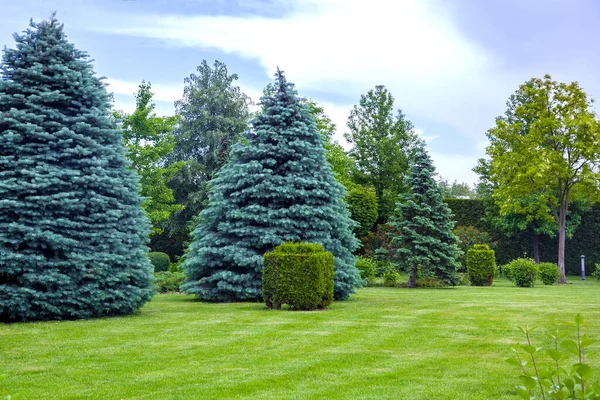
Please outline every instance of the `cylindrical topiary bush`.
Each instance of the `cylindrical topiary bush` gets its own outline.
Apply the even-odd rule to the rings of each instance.
[[[281,309],[281,304],[288,304],[292,310],[312,310],[325,308],[333,302],[334,288],[334,257],[330,252],[326,252],[322,245],[306,243],[284,243],[264,255],[264,263],[262,279],[262,290],[263,298],[268,309]]]
[[[557,282],[560,276],[560,273],[557,264],[552,263],[548,262],[545,262],[538,264],[539,274],[540,278],[545,285],[551,285]]]
[[[482,244],[477,244],[467,251],[466,263],[470,281],[472,286],[491,286],[492,284],[496,269],[495,254],[494,250],[491,250],[488,245]]]
[[[533,259],[525,258],[517,258],[501,268],[506,278],[515,283],[516,286],[523,287],[534,287],[535,281],[539,274],[539,270],[538,266]]]
[[[170,258],[167,253],[159,252],[151,252],[147,254],[154,268],[154,272],[161,272],[169,270],[170,262]]]

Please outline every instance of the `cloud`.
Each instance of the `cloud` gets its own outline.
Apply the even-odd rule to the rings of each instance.
[[[396,97],[400,106],[411,107],[405,111],[423,118],[433,118],[466,130],[481,112],[475,113],[474,118],[467,120],[460,117],[482,106],[502,83],[486,74],[494,65],[493,55],[466,38],[452,22],[452,18],[426,0],[401,0],[394,2],[386,0],[355,1],[351,0],[324,0],[318,1],[297,1],[295,8],[282,18],[259,16],[195,15],[151,15],[132,17],[127,24],[116,23],[105,28],[114,33],[157,39],[169,45],[210,49],[258,61],[263,66],[266,76],[271,76],[276,67],[282,67],[293,82],[301,83],[303,90],[333,93],[354,99],[377,84],[385,84]]]
[[[421,135],[437,154],[435,158],[450,179],[471,180],[474,161],[484,154],[477,144],[485,140],[484,133],[503,108],[504,101],[521,79],[496,69],[496,56],[464,35],[444,8],[430,0],[371,0],[367,2],[351,0],[299,0],[291,4],[280,0],[274,0],[274,6],[286,11],[283,16],[271,17],[257,12],[240,16],[222,15],[204,15],[152,14],[128,16],[126,21],[117,17],[107,19],[106,24],[94,27],[111,33],[153,39],[167,46],[214,50],[256,62],[262,67],[267,81],[277,67],[283,69],[291,81],[295,82],[300,93],[323,93],[322,97],[314,96],[339,128],[335,138],[345,145],[343,137],[349,112],[362,94],[379,84],[384,84],[396,98],[395,103],[416,125],[427,129],[428,135]],[[445,155],[442,147],[447,139],[460,144],[460,154]],[[244,86],[241,76],[239,85],[258,102],[261,89]],[[160,96],[172,99],[174,92],[166,88]],[[448,139],[448,132],[439,131],[447,126],[455,137]],[[435,129],[427,128],[427,121],[434,121]]]

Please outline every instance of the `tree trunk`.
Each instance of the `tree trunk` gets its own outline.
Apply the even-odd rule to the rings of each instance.
[[[412,264],[411,269],[411,271],[409,279],[407,283],[407,288],[414,288],[416,287],[417,273],[418,269],[416,264]]]
[[[559,284],[566,284],[565,265],[565,249],[566,227],[566,219],[567,205],[565,200],[560,206],[558,226],[559,230],[558,235],[558,266],[560,273]]]
[[[534,232],[533,233],[533,253],[536,264],[540,264],[540,235]]]

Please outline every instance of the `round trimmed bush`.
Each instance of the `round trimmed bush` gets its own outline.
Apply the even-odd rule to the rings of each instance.
[[[557,282],[559,278],[560,274],[557,264],[546,262],[538,264],[539,271],[539,275],[542,281],[546,285],[551,285]]]
[[[281,304],[288,304],[292,310],[312,310],[325,308],[333,302],[334,290],[334,257],[331,252],[326,252],[322,245],[307,243],[285,243],[278,246],[271,252],[266,253],[263,258],[264,263],[262,279],[262,292],[264,300],[268,309],[281,309]]]
[[[516,286],[521,287],[534,287],[535,281],[539,274],[539,270],[538,266],[533,259],[527,258],[518,258],[503,266],[502,271],[506,278],[515,283]]]
[[[496,271],[495,252],[489,248],[489,246],[485,244],[477,244],[467,251],[466,263],[470,281],[472,286],[491,286]]]
[[[147,254],[150,261],[154,267],[154,272],[160,272],[169,271],[170,262],[170,258],[166,253],[160,252],[151,252]]]

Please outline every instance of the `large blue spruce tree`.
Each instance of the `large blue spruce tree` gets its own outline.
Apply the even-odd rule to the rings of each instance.
[[[138,179],[126,160],[120,133],[110,115],[110,98],[101,80],[95,76],[87,55],[68,42],[62,27],[53,16],[50,21],[34,23],[21,35],[15,34],[16,49],[4,49],[0,73],[0,321],[18,321],[86,318],[130,313],[139,309],[152,296],[151,267],[145,255],[149,223],[142,210]]]
[[[292,84],[287,82],[282,72],[277,71],[274,94],[262,98],[263,111],[254,118],[251,129],[240,143],[233,147],[230,160],[211,182],[212,189],[209,198],[209,207],[200,213],[200,223],[193,233],[193,240],[186,254],[183,269],[188,277],[183,289],[207,301],[228,301],[255,300],[261,298],[262,255],[287,240],[320,243],[335,256],[335,299],[346,299],[362,281],[355,267],[352,252],[359,244],[352,233],[353,224],[344,201],[345,189],[337,182],[327,161],[322,137],[308,108],[297,96]]]

